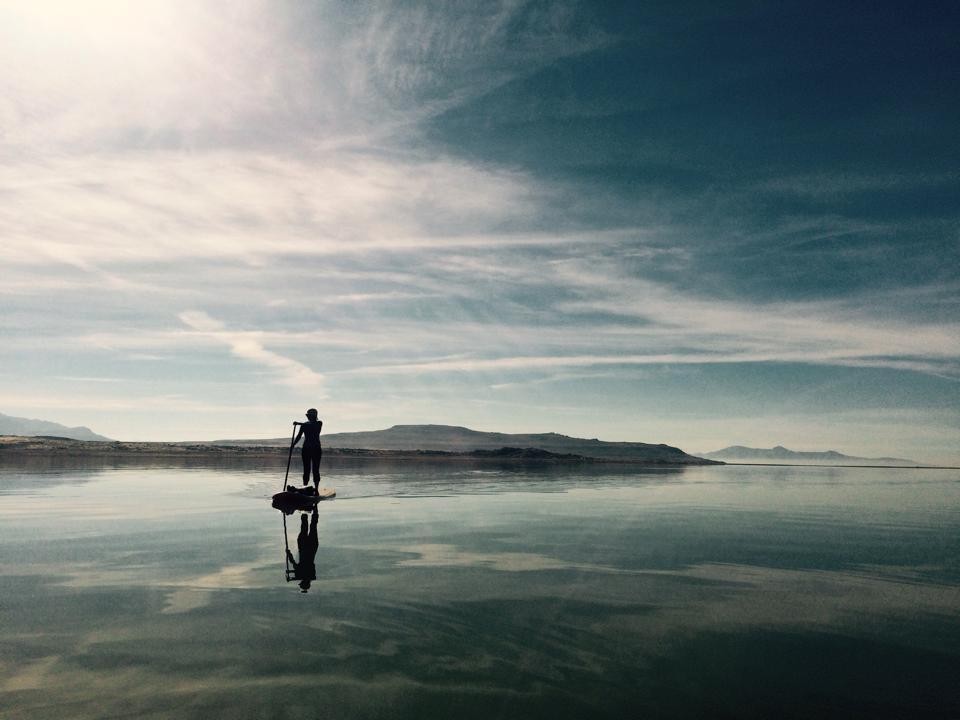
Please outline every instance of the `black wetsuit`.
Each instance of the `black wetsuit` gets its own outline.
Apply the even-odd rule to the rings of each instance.
[[[305,422],[301,426],[300,432],[304,440],[301,453],[303,465],[303,485],[308,484],[312,470],[314,483],[319,485],[320,478],[319,469],[322,456],[322,449],[320,441],[320,434],[322,427],[322,420]]]

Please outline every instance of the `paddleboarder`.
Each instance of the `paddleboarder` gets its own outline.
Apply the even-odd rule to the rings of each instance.
[[[294,422],[294,426],[299,425],[299,431],[291,447],[296,446],[300,439],[304,439],[301,454],[303,465],[303,485],[305,486],[309,483],[311,472],[315,488],[319,489],[320,476],[319,468],[322,457],[322,449],[320,441],[320,435],[322,428],[322,421],[318,420],[318,411],[312,407],[306,413],[308,421],[304,423]]]

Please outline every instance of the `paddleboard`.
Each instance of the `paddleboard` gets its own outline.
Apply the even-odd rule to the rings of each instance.
[[[319,501],[332,499],[337,495],[334,488],[320,488],[314,495],[312,486],[309,494],[300,489],[289,490],[274,494],[271,502],[273,507],[288,513],[298,509],[303,510],[311,510]]]

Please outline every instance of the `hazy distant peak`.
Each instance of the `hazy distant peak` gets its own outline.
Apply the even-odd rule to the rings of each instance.
[[[432,430],[441,429],[447,431],[458,431],[472,433],[479,432],[466,427],[437,424],[396,424],[383,431],[363,431],[366,432],[385,432],[399,430]]]
[[[76,440],[93,441],[110,441],[110,438],[97,434],[85,426],[69,427],[56,422],[20,417],[10,416],[0,413],[0,435],[39,436],[51,436]]]
[[[915,460],[889,457],[869,458],[846,455],[835,450],[817,451],[793,451],[781,445],[770,448],[753,448],[740,445],[734,445],[714,452],[704,453],[703,457],[714,459],[732,461],[738,460],[753,461],[794,462],[827,462],[847,464],[920,465]]]

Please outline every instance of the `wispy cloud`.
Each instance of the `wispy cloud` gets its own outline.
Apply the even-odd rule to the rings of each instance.
[[[532,190],[518,174],[476,168],[451,160],[384,159],[361,154],[317,154],[308,159],[219,152],[190,157],[153,153],[6,164],[0,172],[0,191],[7,197],[0,211],[0,225],[6,239],[3,253],[6,264],[32,266],[43,263],[64,263],[86,272],[108,265],[197,257],[264,265],[278,254],[323,255],[461,245],[550,243],[552,237],[533,234],[495,238],[475,230],[509,218],[520,221],[533,217]],[[78,241],[95,236],[96,243]]]
[[[309,391],[316,397],[319,389],[323,384],[323,376],[301,362],[266,349],[257,338],[255,333],[227,330],[222,322],[218,321],[201,311],[183,311],[179,316],[184,323],[198,333],[211,338],[228,346],[234,355],[261,365],[271,370],[275,381]]]

